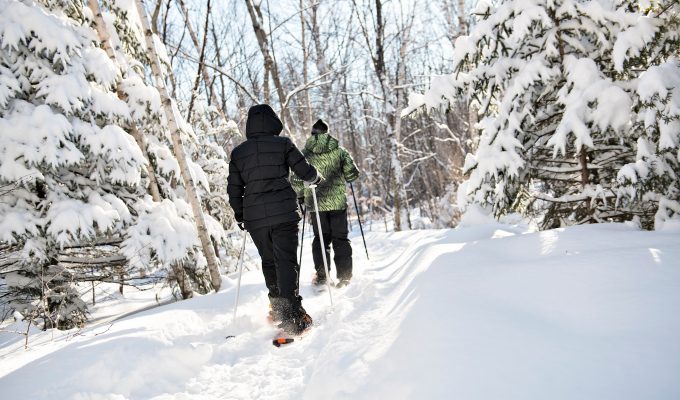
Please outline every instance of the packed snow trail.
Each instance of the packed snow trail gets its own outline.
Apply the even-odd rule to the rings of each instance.
[[[366,232],[372,263],[365,262],[360,237],[354,237],[355,276],[348,287],[334,291],[335,308],[330,309],[327,293],[315,293],[310,283],[313,268],[308,246],[305,251],[301,284],[304,305],[315,320],[315,328],[301,340],[280,349],[270,345],[274,328],[266,322],[267,298],[260,270],[244,272],[237,323],[231,324],[236,279],[225,279],[223,291],[140,313],[109,325],[83,330],[80,335],[57,333],[54,340],[20,352],[21,338],[0,333],[0,388],[4,398],[58,399],[417,399],[680,399],[680,316],[680,233],[641,232],[622,224],[592,225],[529,234],[524,227],[488,224],[451,230],[427,230],[385,234]],[[52,333],[37,333],[34,342]]]

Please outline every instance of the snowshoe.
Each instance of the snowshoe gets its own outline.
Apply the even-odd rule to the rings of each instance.
[[[278,326],[283,332],[281,333],[293,336],[299,336],[309,330],[313,325],[313,321],[311,317],[305,311],[305,313],[295,318],[288,319],[283,321]]]
[[[308,326],[301,332],[295,335],[289,333],[282,329],[273,337],[272,343],[274,346],[279,347],[293,343],[298,340],[302,339],[310,332],[312,327],[312,323],[310,322]],[[307,316],[311,321],[311,317]]]

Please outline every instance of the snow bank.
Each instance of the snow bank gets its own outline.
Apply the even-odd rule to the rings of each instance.
[[[257,270],[244,273],[238,318],[232,322],[235,280],[226,278],[221,292],[147,311],[110,324],[97,325],[78,332],[34,332],[29,351],[23,351],[21,335],[0,332],[0,388],[4,398],[77,399],[389,399],[680,399],[680,316],[680,235],[676,232],[644,232],[623,224],[580,226],[533,233],[520,226],[476,223],[456,230],[429,230],[381,234],[366,232],[372,263],[362,257],[360,237],[355,237],[355,274],[349,287],[334,291],[335,307],[331,310],[327,293],[316,294],[310,287],[313,262],[306,246],[301,279],[303,302],[317,324],[307,337],[280,350],[269,344],[275,329],[266,323],[267,301],[261,273]],[[249,243],[249,258],[257,254]],[[18,322],[9,329],[26,327]]]

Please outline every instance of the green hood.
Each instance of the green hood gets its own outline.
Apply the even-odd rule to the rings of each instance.
[[[306,143],[305,148],[308,152],[316,154],[331,152],[339,147],[338,141],[327,133],[322,134],[316,134],[309,138]]]

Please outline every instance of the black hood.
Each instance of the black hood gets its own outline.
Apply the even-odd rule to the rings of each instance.
[[[312,127],[312,133],[313,135],[326,133],[328,130],[328,126],[322,119],[318,119]]]
[[[248,138],[259,135],[264,136],[270,135],[275,136],[280,134],[283,128],[283,124],[270,106],[266,104],[262,104],[251,107],[249,110],[246,125],[246,137]]]

